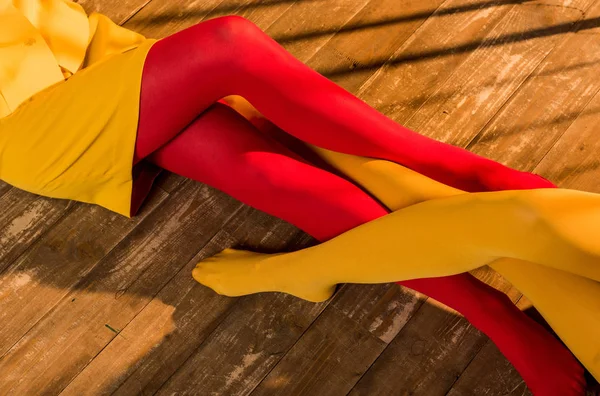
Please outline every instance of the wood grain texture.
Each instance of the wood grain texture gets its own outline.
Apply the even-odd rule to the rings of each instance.
[[[489,124],[487,128],[472,142],[470,149],[524,170],[534,170],[564,187],[573,188],[574,178],[565,176],[565,170],[569,169],[562,161],[548,162],[547,151],[552,147],[552,155],[559,155],[561,159],[566,158],[583,166],[584,156],[573,156],[579,149],[570,145],[570,137],[582,126],[580,118],[590,116],[590,101],[600,88],[595,77],[599,71],[596,59],[598,55],[598,40],[589,40],[589,35],[599,30],[582,21],[579,25],[589,27],[574,34],[565,35],[562,41],[538,67]],[[461,376],[455,385],[457,394],[464,394],[471,389],[476,390],[485,384],[494,384],[493,392],[511,394],[523,394],[523,384],[499,374],[512,370],[509,366],[499,365],[498,356],[492,345],[487,345]],[[595,4],[586,11],[586,20],[595,20],[600,10],[600,4]],[[596,172],[594,183],[579,183],[576,188],[587,190],[599,188]],[[555,177],[556,172],[563,173],[562,177]],[[562,143],[553,147],[557,139]],[[573,126],[574,120],[580,120]],[[586,140],[583,134],[581,142]],[[455,395],[455,387],[451,393]]]
[[[139,393],[152,394],[185,362],[225,318],[238,299],[223,297],[196,283],[190,275],[195,264],[203,258],[235,245],[241,240],[257,242],[259,236],[261,245],[276,250],[285,248],[289,241],[307,241],[296,229],[275,219],[245,207],[223,225],[214,237],[200,251],[151,301],[137,316],[121,330],[122,337],[115,337],[99,354],[69,385],[62,393],[66,395],[113,393],[125,395]]]
[[[126,21],[137,12],[151,2],[151,0],[105,0],[101,1],[95,0],[79,0],[76,2],[83,6],[87,13],[97,12],[106,15],[116,23],[121,24]]]
[[[104,258],[85,273],[73,270],[70,274],[65,267],[60,272],[47,270],[56,278],[56,285],[50,284],[57,293],[52,300],[48,292],[44,297],[48,305],[53,306],[52,311],[38,319],[37,323],[5,354],[0,362],[0,372],[6,373],[0,384],[0,393],[27,394],[43,388],[47,393],[59,393],[116,335],[112,329],[121,329],[146,306],[164,285],[209,241],[240,206],[238,202],[205,186],[196,184],[195,188],[178,190],[171,199],[144,219],[144,226],[136,228],[106,255],[102,250],[100,256]],[[85,246],[82,257],[93,262],[96,249]],[[82,224],[71,228],[77,230],[95,226],[90,219],[81,218]],[[59,261],[72,269],[77,261],[73,256]],[[74,255],[80,251],[61,244],[62,251]],[[81,235],[98,237],[103,232],[98,230]],[[105,235],[113,235],[112,230],[106,230]],[[123,216],[114,215],[117,223]],[[35,304],[40,304],[39,299],[31,298]],[[68,280],[77,284],[63,285]]]
[[[526,396],[531,394],[526,385],[518,374],[512,375],[505,375],[515,370],[510,363],[503,358],[497,348],[489,340],[477,355],[470,363],[466,370],[461,374],[452,388],[446,395],[451,396],[482,395],[482,394],[512,396]],[[490,384],[494,385],[490,390]]]
[[[404,126],[417,112],[426,101],[432,101],[440,96],[438,92],[440,88],[464,62],[468,60],[473,51],[455,51],[456,48],[470,44],[476,49],[497,25],[516,5],[512,2],[491,1],[487,2],[475,2],[464,0],[447,0],[439,7],[392,56],[359,90],[359,96],[369,104]],[[380,59],[362,67],[375,68],[382,63]]]
[[[489,340],[453,311],[397,285],[343,286],[330,302],[315,305],[274,293],[234,299],[222,297],[195,283],[189,273],[198,260],[236,243],[256,249],[293,250],[315,242],[293,227],[247,207],[211,189],[165,173],[141,216],[129,221],[96,207],[37,197],[0,184],[0,274],[0,349],[0,392],[64,394],[258,394],[352,395],[425,394],[521,394],[526,392],[521,379]],[[464,146],[517,168],[536,171],[566,187],[600,192],[597,129],[600,104],[598,69],[598,3],[590,0],[557,1],[407,0],[196,0],[140,0],[110,1],[80,0],[86,9],[99,11],[151,37],[162,37],[206,19],[232,13],[250,18],[297,57],[396,120],[430,136]],[[518,300],[521,295],[494,272],[481,268],[475,275]],[[573,25],[585,15],[587,21]]]
[[[269,375],[252,394],[263,395],[283,394],[290,395],[335,395],[346,394],[372,363],[386,346],[384,342],[337,309],[331,307],[323,312],[309,330],[300,340],[286,355],[284,359]],[[340,365],[345,369],[340,371]]]
[[[349,69],[356,65],[353,58],[340,56],[342,51],[362,53],[365,42],[382,42],[390,45],[382,47],[380,54],[388,52],[388,59],[394,50],[424,22],[413,15],[419,15],[426,19],[423,9],[433,12],[440,3],[420,3],[411,8],[409,4],[402,8],[395,5],[382,2],[371,2],[348,24],[354,27],[370,24],[375,10],[390,10],[387,20],[401,20],[395,31],[398,39],[394,41],[383,37],[387,32],[383,29],[356,29],[341,37],[335,36],[308,64],[326,74],[327,67],[340,68],[343,61]],[[343,389],[351,387],[360,377],[354,368],[343,364],[344,348],[335,344],[335,340],[329,341],[331,352],[329,365],[325,373],[317,372],[307,375],[302,360],[303,354],[309,354],[313,344],[313,337],[319,337],[322,317],[319,317],[290,353],[255,392],[262,394],[268,394],[270,386],[280,378],[287,378],[286,382],[279,383],[280,391],[293,394],[316,393],[332,394]],[[368,319],[363,323],[364,329],[379,329],[386,343],[390,342],[410,317],[412,310],[418,309],[417,298],[412,292],[404,291],[411,298],[401,297],[400,293],[390,300],[387,296],[380,300],[390,286],[367,287],[361,286],[348,286],[346,295],[352,295],[354,299],[343,301],[326,308],[325,312],[331,309],[339,309],[346,312],[354,310],[358,301],[372,301],[372,311],[367,311],[365,315]],[[369,77],[371,73],[361,73],[343,74],[336,74],[336,82],[348,89],[361,86]],[[336,380],[322,381],[322,375],[328,375]],[[377,310],[386,306],[396,308],[381,312]],[[330,322],[339,316],[323,316]],[[328,323],[333,328],[342,324]],[[391,286],[391,290],[401,290],[396,286]],[[407,20],[412,23],[401,23]],[[342,316],[339,320],[347,320]],[[328,343],[323,342],[324,348]],[[378,18],[383,16],[375,14]]]
[[[4,195],[7,192],[13,187],[2,181],[0,181],[0,196]]]
[[[510,166],[526,170],[532,170],[561,137],[573,122],[580,116],[593,116],[600,108],[589,107],[588,103],[600,89],[600,82],[597,77],[600,70],[600,42],[597,35],[600,31],[600,4],[596,4],[591,8],[586,10],[586,18],[574,29],[582,29],[575,33],[563,35],[563,42],[556,47],[528,78],[480,134],[471,141],[469,149],[488,157],[501,160]]]
[[[289,9],[293,6],[295,2],[286,0],[278,1],[240,0],[203,0],[191,2],[181,0],[177,1],[153,0],[128,21],[125,26],[149,37],[160,38],[184,29],[205,20],[225,15],[238,15],[243,16],[251,20],[263,29],[267,29]]]
[[[360,288],[345,285],[332,302],[302,336],[289,352],[252,393],[252,395],[284,394],[289,395],[330,395],[347,394],[389,343],[407,323],[423,302],[423,298],[411,291],[401,288],[394,284],[384,285],[371,285]]]
[[[421,105],[418,112],[406,122],[407,126],[434,138],[464,147],[475,137],[563,37],[560,33],[545,35],[539,33],[539,37],[527,38],[532,32],[540,32],[556,26],[565,26],[562,34],[567,33],[574,22],[582,18],[581,11],[568,8],[546,7],[536,7],[525,3],[513,7],[459,68]]]
[[[343,347],[334,344],[333,340],[323,343],[324,347],[332,350],[331,365],[328,372],[333,377],[339,378],[339,381],[322,381],[320,376],[306,376],[298,366],[293,357],[283,362],[257,391],[266,392],[272,378],[283,376],[290,379],[285,388],[279,391],[290,391],[298,386],[298,378],[304,380],[301,388],[320,393],[337,392],[336,386],[343,382],[348,389],[352,386],[352,380],[342,380],[346,378],[357,380],[362,373],[343,364],[343,359],[337,359],[338,355],[343,356]],[[368,29],[364,31],[356,30],[340,39],[335,36],[323,45],[319,51],[307,63],[318,70],[329,65],[339,65],[344,60],[350,68],[353,64],[352,59],[340,57],[338,47],[342,47],[349,51],[353,48],[360,49],[364,42],[370,42],[385,38],[386,32],[380,29]],[[365,329],[379,329],[387,338],[386,342],[390,341],[410,315],[414,303],[406,304],[406,298],[389,301],[389,306],[394,307],[381,315],[376,309],[368,313],[372,321],[365,324]],[[402,17],[401,13],[403,9],[388,2],[379,1],[367,6],[347,23],[357,27],[362,23],[367,24],[375,10],[391,8],[397,17]],[[323,326],[319,317],[290,353],[294,354],[298,351],[308,351],[311,347],[315,336]],[[414,23],[402,26],[403,30],[399,30],[398,39],[390,41],[387,46],[383,46],[380,53],[388,52],[388,58],[392,54],[396,47],[402,44],[404,38],[410,36],[418,24]],[[387,290],[378,285],[371,288],[356,287],[348,287],[356,299],[351,303],[361,300],[369,301],[374,296],[370,289],[382,291]],[[329,327],[344,326],[345,317],[337,315],[325,315]],[[359,84],[361,76],[350,75],[345,78],[341,75],[337,82],[346,87],[346,78],[350,84]],[[405,19],[420,11],[414,7],[404,7]],[[427,8],[421,3],[421,9],[434,9],[439,3],[435,4]],[[353,309],[343,303],[339,306],[344,309]],[[385,324],[392,324],[391,329],[381,325],[378,321]],[[378,308],[384,306],[384,301],[377,301]],[[365,75],[361,77],[363,81],[369,76]],[[413,295],[409,300],[417,300]],[[297,356],[302,356],[302,352],[297,352]],[[284,17],[277,22],[283,23]],[[370,351],[361,351],[366,355]],[[369,365],[362,365],[363,370]],[[339,319],[343,323],[335,323]],[[179,392],[182,388],[176,388]],[[391,287],[398,290],[396,286]],[[407,32],[402,36],[403,31]],[[271,34],[271,30],[266,31]]]
[[[238,309],[232,310],[230,322],[236,324],[219,330],[219,332],[229,334],[232,339],[239,339],[235,349],[228,348],[227,360],[233,364],[225,364],[220,367],[211,367],[210,378],[203,367],[193,362],[202,362],[213,354],[222,349],[221,338],[211,338],[204,343],[202,348],[181,368],[165,386],[165,389],[176,389],[180,391],[189,386],[188,376],[206,379],[197,385],[201,392],[207,392],[213,387],[226,387],[228,393],[235,394],[242,393],[252,386],[252,381],[258,384],[284,354],[282,353],[276,355],[264,354],[253,356],[252,365],[247,367],[242,364],[248,359],[247,351],[254,348],[254,343],[259,342],[266,349],[279,345],[293,345],[299,336],[312,321],[322,308],[315,308],[305,309],[297,314],[302,317],[298,321],[304,323],[304,327],[296,328],[292,331],[281,333],[279,322],[260,322],[261,334],[250,338],[243,334],[249,321],[255,321],[254,311],[262,310],[261,306],[279,306],[281,297],[277,296],[270,297],[272,301],[266,296],[255,300],[253,304],[262,304],[255,309],[248,307],[243,311]],[[273,36],[277,38],[277,32],[289,30],[290,21],[286,21],[286,15],[291,15],[295,18],[303,13],[315,13],[314,4],[311,9],[306,6],[305,1],[293,6],[270,27],[265,30]],[[358,12],[356,4],[346,2],[346,8],[338,9],[337,19],[327,21],[330,30],[340,21],[345,22]],[[313,48],[296,42],[283,43],[298,57],[302,60],[308,60],[314,53]],[[315,46],[328,41],[331,37],[318,37]],[[274,333],[278,334],[277,338],[265,339],[266,335]],[[231,375],[244,381],[240,386],[239,380],[231,381]],[[242,368],[249,371],[247,379],[245,374],[238,371]],[[314,27],[319,25],[314,20],[305,19],[314,23]],[[244,16],[252,18],[252,13]],[[308,25],[303,28],[315,28]],[[136,23],[136,17],[131,22]]]
[[[123,238],[166,198],[167,194],[160,188],[155,189],[138,217],[128,220],[99,207],[81,204],[70,201],[44,198],[13,188],[0,197],[0,206],[6,209],[0,214],[0,271],[3,275],[0,281],[0,304],[5,324],[0,332],[0,355],[4,354],[29,328],[48,312],[60,298],[69,293],[69,288],[76,284],[80,277],[89,271]]]
[[[429,17],[433,17],[437,9],[445,2],[441,0],[407,1],[372,0],[328,42],[307,64],[346,89],[356,94],[366,81],[378,71],[380,67],[393,57],[394,53],[422,26]],[[380,59],[382,64],[372,67],[365,67],[374,59]]]
[[[491,31],[491,27],[511,10],[504,7],[497,7],[497,4],[493,4],[488,7],[477,8],[467,7],[465,3],[453,2],[446,2],[435,12],[440,13],[439,19],[432,18],[417,28],[409,25],[404,27],[410,30],[416,30],[414,34],[409,35],[408,43],[418,40],[422,37],[424,41],[433,35],[433,41],[440,30],[444,33],[442,37],[447,37],[448,30],[461,32],[453,34],[452,38],[457,44],[463,40],[477,38],[476,32],[480,34],[482,38]],[[452,333],[454,338],[458,338],[464,335],[465,341],[462,345],[470,346],[462,357],[457,358],[455,346],[451,344],[438,343],[441,347],[431,351],[432,355],[428,356],[436,361],[438,370],[450,380],[440,383],[439,389],[424,388],[422,395],[432,391],[448,390],[454,381],[456,373],[463,369],[479,350],[485,341],[485,337],[476,331],[466,332],[469,323],[461,319],[459,326],[447,327],[445,320],[433,321],[430,327],[420,327],[419,332],[423,339],[429,342],[435,343],[440,331]],[[291,380],[283,391],[309,388],[313,380],[318,382],[319,376],[309,377],[303,376],[302,369],[291,357],[289,363],[286,355],[285,369],[277,367],[266,381],[266,385],[279,375],[288,378],[302,378],[303,388],[297,380]],[[334,74],[338,83],[345,87],[360,87],[370,75],[366,73],[362,81],[355,72],[348,77],[349,85],[345,85],[345,74],[335,72]],[[428,73],[419,74],[415,79],[441,74],[448,68],[448,63],[442,62],[436,64],[431,64]],[[395,378],[391,382],[395,380],[407,385],[412,383],[403,376],[393,376],[394,371],[404,372],[408,369],[402,365],[398,366],[394,360],[389,373]],[[386,70],[375,73],[382,86],[390,82],[386,72],[394,73],[393,67]],[[344,385],[348,387],[348,382],[345,368],[340,364],[333,373],[345,381],[340,380]],[[504,284],[500,277],[492,277],[490,273],[486,279],[496,286],[509,291],[508,285]],[[378,89],[379,84],[372,80],[367,83],[368,87],[360,90],[361,97],[370,95],[370,89]],[[297,344],[294,349],[298,349],[306,345],[304,352],[308,354],[309,342],[303,343],[305,337],[310,337],[312,326],[304,337]],[[361,43],[373,41],[377,43],[377,38],[373,36],[367,36],[367,40],[355,40],[355,47],[359,47]],[[428,311],[433,317],[435,312],[441,319],[445,318],[449,315],[437,308],[432,311]],[[448,20],[445,18],[460,10],[466,13],[461,17]],[[418,95],[420,91],[409,89],[400,89],[404,95]],[[360,296],[363,288],[359,286],[352,286],[352,292]],[[403,335],[404,329],[399,325],[388,341],[399,332]],[[324,389],[312,390],[317,393],[322,392],[327,393],[335,390],[335,386],[330,389]],[[397,44],[401,48],[410,48],[400,40]],[[327,49],[330,45],[336,44],[336,37],[323,48]],[[319,71],[319,65],[313,60],[309,63]],[[436,80],[430,80],[426,82],[435,87]],[[391,314],[388,320],[393,322],[395,317]],[[465,19],[473,22],[464,26]],[[463,63],[469,57],[465,55],[462,59]],[[419,376],[419,371],[413,374],[415,378]],[[334,47],[333,54],[340,54]],[[339,66],[336,66],[334,70],[341,70]],[[369,388],[367,394],[375,390]],[[454,59],[456,65],[462,64]],[[402,355],[401,347],[397,352]],[[323,51],[325,57],[329,52]],[[443,354],[439,351],[445,347]],[[408,12],[406,19],[412,14]],[[381,391],[385,395],[388,390]],[[446,41],[447,46],[452,42]],[[320,317],[315,324],[319,324]],[[303,355],[297,352],[298,357]],[[339,43],[345,43],[341,39]],[[410,364],[407,360],[404,364]],[[396,302],[401,306],[401,302]],[[348,42],[347,46],[351,48]],[[377,377],[381,379],[385,377]]]
[[[207,394],[219,392],[230,395],[245,394],[268,373],[280,358],[284,355],[322,309],[322,304],[311,304],[283,294],[259,294],[247,298],[236,304],[227,317],[214,332],[158,392],[158,394]]]
[[[407,323],[352,390],[349,395],[384,395],[393,394],[438,395],[446,394],[460,375],[487,342],[487,338],[454,311],[429,298],[415,314],[410,317]],[[480,270],[477,275],[481,279],[496,286],[516,302],[520,296],[518,292],[502,281],[498,274],[488,271]],[[502,374],[517,380],[521,378],[515,372],[507,371]],[[496,394],[489,391],[495,384],[485,383],[488,394]],[[504,359],[500,354],[499,359]]]
[[[0,197],[3,209],[0,213],[0,274],[7,270],[12,263],[30,247],[32,243],[47,231],[62,217],[68,212],[73,203],[65,200],[57,200],[36,196],[14,188],[6,190],[5,194]]]
[[[0,278],[0,318],[3,324],[0,328],[0,356],[5,357],[8,350],[60,301],[76,286],[80,279],[94,269],[102,258],[109,252],[144,219],[149,212],[160,204],[167,196],[159,190],[155,190],[145,210],[137,218],[129,219],[96,206],[84,205],[77,205],[70,216],[63,217],[44,237],[29,247],[25,253],[4,272]]]
[[[565,188],[571,188],[600,193],[600,159],[597,155],[600,151],[600,141],[597,137],[598,125],[600,121],[600,114],[593,109],[600,108],[600,94],[597,93],[582,111],[581,113],[569,127],[536,168],[537,172],[555,181]]]

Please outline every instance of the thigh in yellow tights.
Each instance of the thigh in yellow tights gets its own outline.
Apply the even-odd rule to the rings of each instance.
[[[501,274],[528,298],[565,343],[596,377],[600,376],[600,338],[597,334],[597,330],[600,326],[600,283],[577,275],[532,263],[524,263],[516,259],[501,258],[488,265]],[[442,198],[464,193],[418,174],[391,162],[358,157],[337,153],[313,147],[320,157],[361,185],[393,211],[413,204],[436,198]]]

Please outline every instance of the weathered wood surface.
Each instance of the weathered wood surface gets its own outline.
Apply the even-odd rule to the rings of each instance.
[[[291,226],[242,205],[213,189],[166,174],[140,216],[130,221],[96,207],[37,197],[0,183],[0,316],[0,394],[171,394],[266,395],[487,394],[526,394],[523,382],[490,341],[456,313],[409,290],[393,285],[343,286],[331,301],[314,305],[287,296],[267,294],[234,299],[220,297],[194,282],[189,273],[198,260],[237,243],[276,250],[301,248],[313,242]],[[111,1],[80,0],[87,10],[100,12],[150,37],[162,37],[211,17],[233,13],[248,17],[303,61],[397,121],[427,135],[465,147],[520,169],[539,172],[562,186],[600,192],[599,148],[595,133],[600,109],[599,47],[600,5],[594,0],[559,1],[391,0],[139,0]],[[498,275],[484,269],[476,275],[518,300],[521,295]]]

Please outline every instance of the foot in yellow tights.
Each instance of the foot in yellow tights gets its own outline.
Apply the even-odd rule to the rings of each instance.
[[[284,270],[275,277],[270,274],[268,278],[262,278],[261,264],[254,266],[253,261],[255,254],[250,252],[231,249],[226,249],[218,255],[204,260],[193,271],[193,278],[201,283],[210,287],[219,294],[229,296],[241,296],[256,293],[256,285],[261,285],[261,292],[278,292],[283,290],[287,293],[311,302],[321,302],[330,298],[335,291],[336,285],[322,282],[312,274],[306,277],[298,276],[287,278]],[[237,263],[246,263],[250,270],[241,270]]]

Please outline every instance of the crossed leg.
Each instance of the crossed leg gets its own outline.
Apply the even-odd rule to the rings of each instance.
[[[166,139],[164,146],[147,156],[149,160],[161,167],[178,174],[213,186],[254,207],[281,218],[297,226],[319,240],[324,241],[366,222],[385,215],[388,211],[355,185],[326,171],[313,166],[274,141],[264,136],[247,121],[226,105],[217,104],[212,106],[175,137]],[[531,389],[542,394],[550,394],[559,388],[561,394],[581,394],[582,369],[569,352],[538,324],[519,311],[506,296],[468,274],[462,274],[450,277],[416,280],[400,283],[433,298],[462,313],[471,323],[490,337],[521,374]],[[147,135],[145,129],[140,128],[138,135],[138,146],[145,146]],[[309,296],[313,299],[322,299],[329,296],[330,291],[326,296]],[[160,132],[152,128],[150,136],[154,137]]]
[[[136,159],[148,157],[159,166],[218,188],[250,205],[287,220],[320,240],[326,240],[358,225],[384,215],[386,210],[352,184],[310,165],[275,143],[264,138],[243,119],[215,102],[228,95],[236,94],[245,97],[269,119],[288,133],[306,142],[338,151],[393,160],[441,182],[469,191],[548,187],[552,184],[534,175],[513,170],[459,148],[438,142],[417,134],[392,121],[298,61],[251,23],[239,17],[226,17],[205,22],[157,42],[148,55],[144,70]],[[465,274],[445,278],[416,280],[404,284],[436,299],[460,312],[493,340],[519,371],[531,388],[543,394],[578,394],[581,388],[582,369],[566,349],[538,325],[515,308],[505,295]]]

